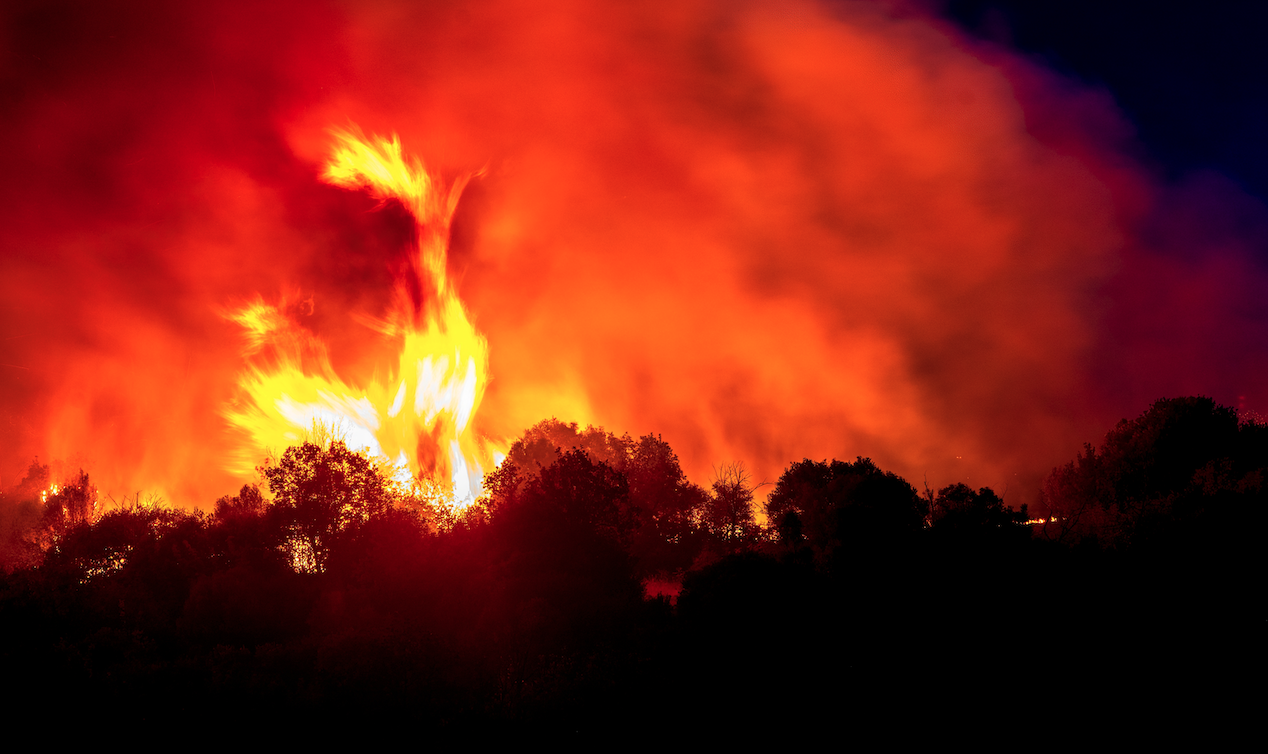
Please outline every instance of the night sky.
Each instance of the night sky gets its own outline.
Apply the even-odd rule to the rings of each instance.
[[[983,2],[976,0],[946,2],[944,13],[972,34],[1034,57],[1063,75],[1091,86],[1105,88],[1137,130],[1143,157],[1173,181],[1199,170],[1217,171],[1262,201],[1268,194],[1268,149],[1263,135],[1268,132],[1268,53],[1260,42],[1268,21],[1268,9],[1258,3],[1236,1],[1151,3],[1131,0],[1109,3],[1074,1]]]

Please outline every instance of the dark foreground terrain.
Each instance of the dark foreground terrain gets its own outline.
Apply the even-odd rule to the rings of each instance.
[[[337,442],[294,447],[263,472],[267,491],[250,486],[218,502],[211,516],[137,505],[101,512],[86,475],[47,495],[47,469],[35,463],[26,481],[3,497],[6,570],[0,581],[1,653],[11,730],[34,726],[50,735],[180,742],[268,734],[291,744],[405,731],[425,742],[521,734],[670,743],[687,734],[705,739],[891,744],[930,739],[1034,743],[1199,735],[1215,740],[1248,723],[1262,666],[1264,560],[1260,543],[1268,469],[1268,429],[1204,398],[1160,401],[1047,478],[1039,510],[1011,511],[993,491],[957,485],[924,494],[867,460],[793,463],[768,497],[766,529],[755,525],[752,492],[741,468],[724,469],[709,491],[687,482],[671,449],[655,436],[631,439],[548,421],[527,432],[489,483],[489,497],[463,514],[400,497],[371,463]]]

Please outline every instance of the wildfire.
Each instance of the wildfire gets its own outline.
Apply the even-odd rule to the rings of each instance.
[[[451,217],[470,175],[461,176],[445,189],[418,159],[405,159],[398,138],[365,137],[358,132],[334,131],[335,147],[322,178],[335,186],[366,191],[382,201],[399,200],[417,222],[417,247],[410,259],[410,271],[397,280],[392,304],[385,319],[363,320],[400,347],[397,368],[360,388],[346,383],[334,372],[325,344],[291,317],[297,302],[285,300],[275,306],[258,299],[226,315],[245,330],[248,356],[268,354],[267,364],[254,363],[238,380],[245,396],[242,405],[226,409],[226,417],[250,439],[233,471],[250,471],[262,455],[301,441],[314,426],[336,427],[349,447],[390,462],[397,480],[403,483],[450,483],[455,504],[466,505],[479,494],[484,473],[502,461],[505,449],[474,433],[470,422],[479,406],[487,381],[487,341],[475,328],[447,276],[446,266]]]

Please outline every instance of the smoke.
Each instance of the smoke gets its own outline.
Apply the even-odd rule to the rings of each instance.
[[[492,380],[475,426],[505,438],[548,416],[634,433],[661,432],[698,482],[718,463],[739,459],[770,482],[794,459],[866,456],[916,482],[988,484],[1024,501],[1050,467],[1163,394],[1206,393],[1223,402],[1263,406],[1264,328],[1264,207],[1215,175],[1167,186],[1154,177],[1107,94],[1073,85],[1000,48],[980,45],[912,7],[862,2],[529,3],[510,2],[170,7],[35,4],[9,11],[4,25],[3,220],[0,473],[7,487],[32,456],[84,459],[103,490],[159,489],[179,504],[204,505],[241,483],[222,469],[237,441],[220,416],[242,364],[240,335],[217,313],[256,294],[313,299],[303,323],[328,342],[338,371],[351,383],[393,362],[388,345],[351,316],[382,314],[412,227],[403,211],[318,181],[333,125],[401,136],[405,149],[447,175],[485,167],[458,207],[449,268],[490,347]]]

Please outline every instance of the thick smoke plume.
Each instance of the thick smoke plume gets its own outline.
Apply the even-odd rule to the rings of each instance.
[[[176,503],[202,506],[239,484],[223,468],[239,442],[220,413],[234,397],[242,340],[222,311],[256,295],[294,302],[295,317],[325,340],[341,374],[352,383],[393,362],[392,346],[358,322],[383,314],[412,227],[402,210],[318,181],[333,125],[401,136],[405,149],[449,175],[484,168],[458,208],[449,268],[490,348],[492,380],[478,422],[485,433],[509,438],[549,415],[620,431],[662,433],[702,483],[714,464],[739,459],[768,481],[793,459],[866,456],[916,482],[989,484],[1024,502],[1041,475],[1107,426],[1164,395],[1206,393],[1225,403],[1263,409],[1266,354],[1264,208],[1213,174],[1174,187],[1155,180],[1108,95],[1068,83],[1001,49],[979,45],[917,9],[888,3],[740,2],[516,2],[293,4],[224,3],[195,10],[171,4],[11,4],[3,19],[3,255],[0,259],[0,484],[12,484],[33,455],[86,464],[104,491],[157,490]]]

